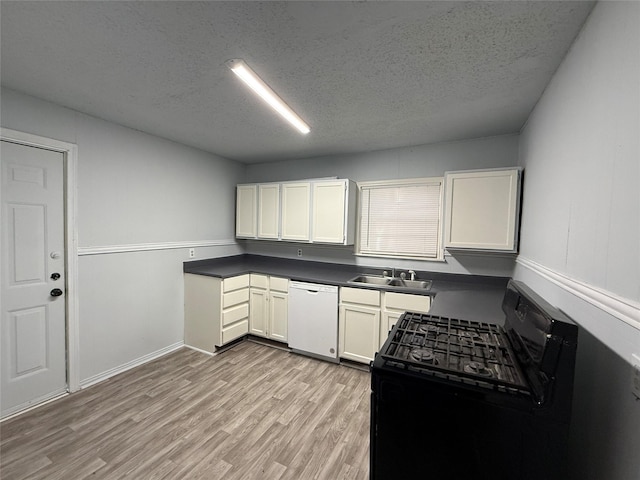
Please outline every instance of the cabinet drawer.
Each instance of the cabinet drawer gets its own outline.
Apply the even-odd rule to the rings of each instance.
[[[380,306],[380,292],[376,290],[372,290],[344,287],[340,291],[340,301],[344,302],[368,305],[376,306]]]
[[[266,289],[268,288],[269,280],[268,276],[260,274],[250,274],[250,286],[252,287]]]
[[[240,305],[236,306],[222,312],[222,323],[223,327],[225,327],[239,321],[244,319],[248,319],[249,313],[249,307],[248,302]]]
[[[222,340],[222,344],[225,344],[231,341],[244,335],[248,334],[248,320],[244,320],[227,328],[223,328],[221,334]]]
[[[243,303],[247,303],[249,300],[249,288],[243,288],[245,289],[238,290],[228,293],[223,294],[223,298],[222,307],[224,309]]]
[[[248,274],[242,275],[234,277],[227,278],[223,280],[223,292],[229,292],[243,288],[249,286],[249,276]]]
[[[270,277],[270,289],[274,291],[280,291],[278,292],[288,293],[289,279],[277,277]]]
[[[385,307],[391,309],[396,309],[404,311],[412,311],[426,313],[430,307],[430,296],[426,296],[406,294],[391,292],[386,292],[384,297]]]

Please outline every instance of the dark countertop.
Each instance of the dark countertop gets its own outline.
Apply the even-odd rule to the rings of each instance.
[[[371,285],[350,283],[349,280],[360,274],[367,273],[380,273],[382,268],[369,267],[244,254],[235,256],[184,262],[183,272],[221,278],[225,278],[250,273],[257,273],[288,278],[292,280],[332,285],[434,296],[430,314],[486,322],[502,324],[504,319],[500,304],[509,278],[486,276],[454,274],[420,271],[416,272],[419,279],[430,279],[433,283],[429,290],[371,286]]]

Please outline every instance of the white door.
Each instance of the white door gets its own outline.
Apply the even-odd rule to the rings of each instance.
[[[283,240],[304,241],[309,241],[310,237],[309,233],[310,227],[309,216],[310,218],[310,183],[286,183],[282,185],[282,220],[281,237]]]
[[[236,237],[255,238],[257,233],[257,185],[237,185],[236,215]]]
[[[376,309],[352,305],[346,305],[344,304],[340,306],[339,324],[339,351],[340,357],[363,363],[368,363],[374,359],[375,354],[379,348],[380,320],[380,310]]]
[[[1,219],[2,235],[0,239],[1,261],[1,319],[0,416],[6,416],[65,392],[67,387],[66,370],[65,246],[64,239],[64,200],[63,185],[64,159],[62,153],[2,141],[0,150],[1,166]]]
[[[288,318],[288,294],[276,292],[271,292],[269,300],[269,318],[270,322],[269,335],[271,339],[283,342],[287,342]]]
[[[345,242],[344,234],[345,218],[345,200],[346,180],[339,180],[339,181],[315,183],[313,189],[312,242],[336,243],[340,244]]]
[[[267,239],[278,239],[279,233],[280,207],[280,184],[260,184],[258,191],[258,238]]]
[[[249,307],[250,327],[250,334],[266,337],[267,335],[267,317],[268,313],[267,306],[267,291],[263,289],[250,288],[250,303]]]

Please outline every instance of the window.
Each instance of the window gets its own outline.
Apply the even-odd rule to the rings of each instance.
[[[417,179],[359,183],[360,219],[357,253],[362,255],[393,257],[427,258],[442,259],[442,252],[440,245],[442,188],[442,178],[422,178]]]

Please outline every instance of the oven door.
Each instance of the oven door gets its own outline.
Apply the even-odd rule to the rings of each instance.
[[[377,480],[393,480],[401,478],[423,478],[431,480],[488,479],[494,480],[533,479],[562,479],[563,452],[561,444],[551,438],[556,435],[565,436],[566,428],[549,424],[543,419],[531,414],[529,401],[504,397],[505,402],[501,404],[500,396],[461,388],[456,382],[445,384],[396,371],[374,368],[372,372],[371,439],[370,478]]]

